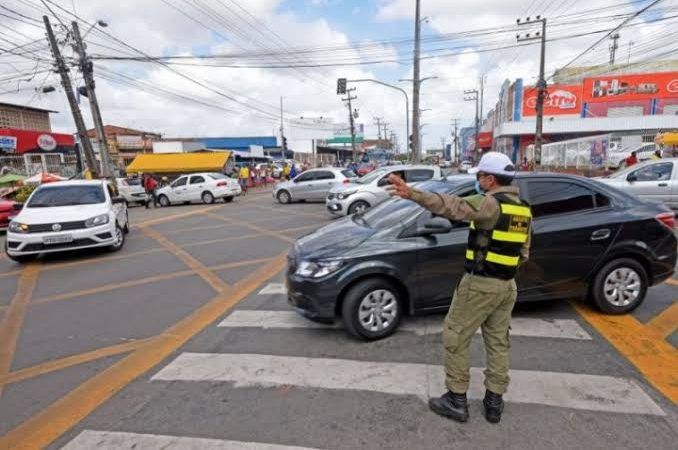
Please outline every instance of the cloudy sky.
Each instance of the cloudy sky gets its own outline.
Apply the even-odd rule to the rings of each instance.
[[[308,136],[308,124],[299,125],[299,118],[322,117],[345,123],[348,111],[335,91],[337,78],[361,79],[372,78],[397,85],[411,92],[412,84],[398,80],[411,78],[415,0],[1,0],[0,17],[0,101],[60,110],[53,118],[54,131],[73,132],[74,126],[57,76],[50,72],[50,55],[44,36],[42,14],[50,16],[67,59],[72,56],[65,29],[76,17],[84,34],[96,20],[104,20],[109,26],[87,32],[88,51],[94,58],[98,93],[105,122],[175,136],[278,135],[280,96],[284,99],[285,128],[292,140]],[[450,135],[452,119],[459,119],[462,127],[473,124],[474,104],[464,101],[463,90],[478,88],[480,76],[486,76],[484,110],[494,107],[502,81],[519,77],[533,84],[538,73],[538,45],[516,47],[516,33],[534,33],[536,27],[516,27],[516,18],[541,14],[548,18],[547,74],[571,61],[636,11],[652,4],[653,0],[479,0],[475,2],[448,0],[422,0],[423,23],[422,77],[437,77],[422,84],[421,107],[425,148],[433,148]],[[666,56],[666,46],[677,41],[674,34],[678,0],[663,0],[620,30],[618,61],[643,61]],[[405,105],[401,93],[374,84],[358,83],[355,103],[369,138],[377,134],[373,118],[381,116],[405,143]],[[609,60],[608,39],[576,60],[572,66],[602,64]],[[43,95],[35,90],[52,84],[60,90]],[[81,100],[86,122],[91,125],[87,99]],[[70,73],[76,84],[81,85],[80,75],[74,67]]]

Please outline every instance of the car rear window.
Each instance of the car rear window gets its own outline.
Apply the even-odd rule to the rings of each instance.
[[[106,199],[102,186],[92,185],[72,185],[70,186],[42,186],[38,188],[31,198],[27,206],[29,208],[54,207],[82,205],[105,203]]]

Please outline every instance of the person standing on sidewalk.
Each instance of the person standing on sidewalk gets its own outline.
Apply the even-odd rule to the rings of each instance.
[[[455,290],[453,300],[445,320],[443,335],[447,394],[429,400],[429,408],[438,414],[465,423],[469,417],[466,391],[469,387],[470,375],[469,359],[471,339],[480,326],[487,355],[487,367],[484,373],[486,392],[483,402],[486,420],[494,424],[500,421],[504,406],[502,396],[506,392],[509,382],[509,330],[511,315],[517,296],[515,277],[519,265],[528,259],[532,215],[529,206],[520,199],[518,189],[510,185],[515,175],[515,169],[510,159],[502,153],[488,152],[482,158],[477,168],[469,169],[469,173],[475,173],[477,195],[462,198],[457,196],[419,191],[411,188],[399,177],[389,176],[389,194],[415,201],[435,214],[456,221],[470,220],[470,229],[465,259],[465,273]]]
[[[146,205],[145,204],[146,209],[149,209],[151,200],[152,198],[154,208],[158,208],[158,200],[156,190],[158,184],[156,180],[152,176],[147,174],[144,180],[144,188],[147,194]]]
[[[239,179],[242,190],[243,195],[246,195],[247,192],[250,175],[250,170],[248,165],[247,164],[243,164],[239,171]]]

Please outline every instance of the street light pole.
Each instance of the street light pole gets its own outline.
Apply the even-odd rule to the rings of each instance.
[[[408,138],[410,135],[409,107],[409,97],[406,91],[400,87],[394,86],[378,80],[372,79],[355,79],[353,80],[347,80],[347,83],[372,82],[389,88],[394,89],[400,92],[404,95],[406,103],[406,112],[405,116],[406,120],[406,130]]]
[[[474,149],[474,153],[472,156],[472,161],[475,162],[478,160],[479,140],[479,121],[480,123],[479,114],[479,93],[477,89],[471,90],[464,90],[464,101],[475,101],[475,128]]]

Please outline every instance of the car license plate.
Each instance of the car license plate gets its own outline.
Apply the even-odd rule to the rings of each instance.
[[[60,235],[58,236],[48,236],[43,238],[43,244],[47,245],[51,245],[67,243],[74,241],[72,235]]]

